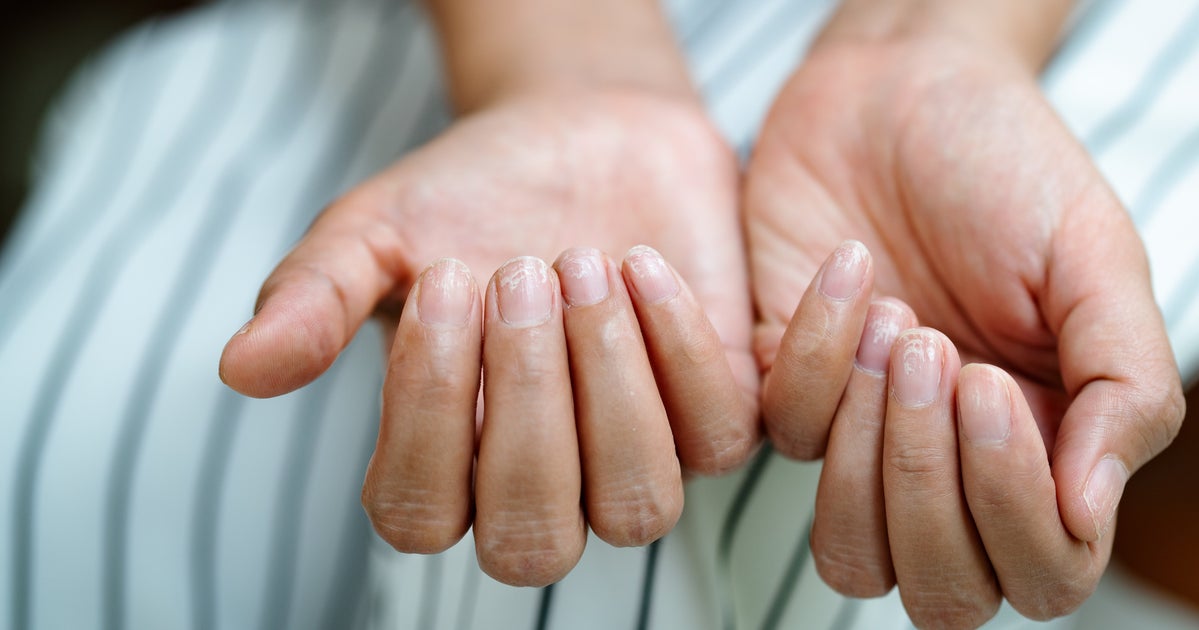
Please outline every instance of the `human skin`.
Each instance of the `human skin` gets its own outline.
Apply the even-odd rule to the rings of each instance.
[[[275,396],[299,388],[323,373],[372,313],[381,320],[391,342],[379,439],[364,482],[363,503],[379,535],[403,552],[434,553],[450,547],[473,526],[479,564],[490,576],[513,585],[545,585],[563,578],[581,555],[588,527],[614,545],[644,545],[670,531],[682,511],[682,471],[712,475],[736,468],[760,442],[757,369],[750,349],[752,315],[737,207],[737,163],[705,116],[656,1],[632,0],[599,4],[552,0],[445,0],[429,3],[442,44],[457,120],[444,134],[356,188],[326,210],[263,284],[254,319],[227,344],[220,364],[223,381],[248,396]],[[612,40],[622,42],[618,54],[603,51]]]
[[[1128,216],[1087,155],[1047,104],[1035,81],[1069,3],[851,0],[845,3],[781,92],[768,116],[749,167],[744,200],[754,296],[760,314],[754,345],[764,372],[763,413],[768,433],[779,451],[799,459],[825,458],[811,540],[816,567],[826,582],[848,596],[878,596],[898,585],[906,610],[919,627],[973,627],[992,617],[1004,597],[1023,615],[1040,620],[1066,614],[1092,593],[1110,557],[1115,511],[1127,477],[1168,445],[1178,431],[1184,408],[1179,377],[1151,291],[1145,252]],[[848,236],[863,241],[874,257],[851,247],[822,270],[822,258]],[[903,301],[870,302],[871,290]],[[830,274],[834,301],[820,292]],[[945,333],[923,328],[898,332],[918,321]],[[892,339],[889,380],[884,347]],[[846,350],[865,331],[859,351]]]

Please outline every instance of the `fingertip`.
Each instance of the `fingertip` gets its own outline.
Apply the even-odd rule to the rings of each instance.
[[[229,340],[223,350],[218,369],[219,376],[224,383],[241,394],[257,398],[269,398],[285,394],[305,386],[320,376],[334,361],[340,348],[325,341],[326,335],[303,324],[291,325],[284,321],[286,315],[265,308]]]

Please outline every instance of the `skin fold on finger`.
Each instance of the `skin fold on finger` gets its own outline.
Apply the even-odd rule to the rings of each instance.
[[[994,366],[975,364],[962,368],[958,383],[959,433],[962,474],[968,504],[1004,594],[1016,610],[1031,619],[1046,620],[1073,612],[1094,590],[1111,553],[1111,539],[1089,544],[1070,535],[1060,517],[1048,456],[1035,420],[1015,380]]]
[[[376,205],[364,195],[342,199],[319,217],[302,241],[281,261],[262,286],[254,316],[227,343],[220,359],[219,375],[226,384],[242,394],[257,397],[270,397],[288,393],[313,381],[328,368],[380,302],[405,283],[405,248],[397,231],[386,220],[379,217]]]
[[[1002,597],[966,502],[960,479],[956,414],[954,394],[960,364],[956,349],[944,335],[932,329],[918,328],[903,332],[892,346],[883,450],[883,475],[888,536],[898,587],[906,610],[917,627],[977,627],[995,615]]]
[[[382,417],[376,449],[369,464],[362,493],[363,504],[377,533],[398,550],[411,553],[437,553],[450,547],[465,534],[471,522],[473,469],[475,436],[475,403],[480,386],[482,309],[473,276],[462,262],[445,258],[430,265],[419,278],[400,317],[385,379]]]
[[[765,383],[763,395],[763,415],[767,431],[776,449],[786,456],[806,460],[818,459],[825,454],[830,426],[853,369],[854,354],[866,319],[873,283],[872,259],[865,246],[856,241],[845,241],[831,254],[803,296],[781,340],[779,350]]]
[[[615,546],[640,546],[654,541],[672,529],[682,512],[683,494],[681,472],[667,415],[659,396],[633,307],[619,270],[609,257],[594,249],[573,249],[563,253],[555,263],[565,301],[564,317],[582,465],[586,514],[591,529],[602,539]]]
[[[661,398],[666,408],[680,463],[686,471],[708,475],[721,474],[736,468],[750,457],[760,442],[760,431],[755,407],[745,397],[732,372],[723,343],[685,283],[657,251],[645,246],[635,246],[625,255],[622,274],[634,306]]]
[[[854,597],[875,597],[885,595],[895,584],[887,532],[882,466],[884,420],[887,403],[887,374],[892,344],[900,332],[916,326],[916,317],[909,306],[896,299],[880,299],[871,303],[855,359],[853,371],[831,427],[828,448],[817,492],[815,514],[810,542],[816,567],[823,580],[839,593]]]
[[[493,578],[513,586],[542,586],[561,580],[580,559],[587,535],[581,506],[581,472],[559,286],[555,272],[540,259],[525,257],[509,261],[494,274],[487,291],[483,360],[484,416],[475,478],[475,542],[479,566]]]

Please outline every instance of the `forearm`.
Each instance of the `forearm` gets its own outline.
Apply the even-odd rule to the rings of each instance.
[[[845,0],[820,36],[817,46],[849,42],[900,41],[923,38],[954,38],[1013,57],[1033,70],[1039,69],[1051,55],[1062,28],[1074,4],[1074,0]]]
[[[439,36],[451,97],[458,112],[470,111],[515,92],[543,89],[564,89],[595,84],[646,88],[665,93],[695,97],[685,64],[658,0],[610,0],[606,2],[580,2],[576,0],[426,0]]]

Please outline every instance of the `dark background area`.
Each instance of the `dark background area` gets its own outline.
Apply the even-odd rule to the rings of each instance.
[[[199,3],[194,0],[61,0],[47,3],[21,3],[9,1],[0,4],[0,97],[3,115],[0,119],[0,248],[5,243],[14,219],[28,192],[30,159],[36,143],[44,114],[71,74],[90,54],[100,49],[126,28],[152,15],[167,14]]]

